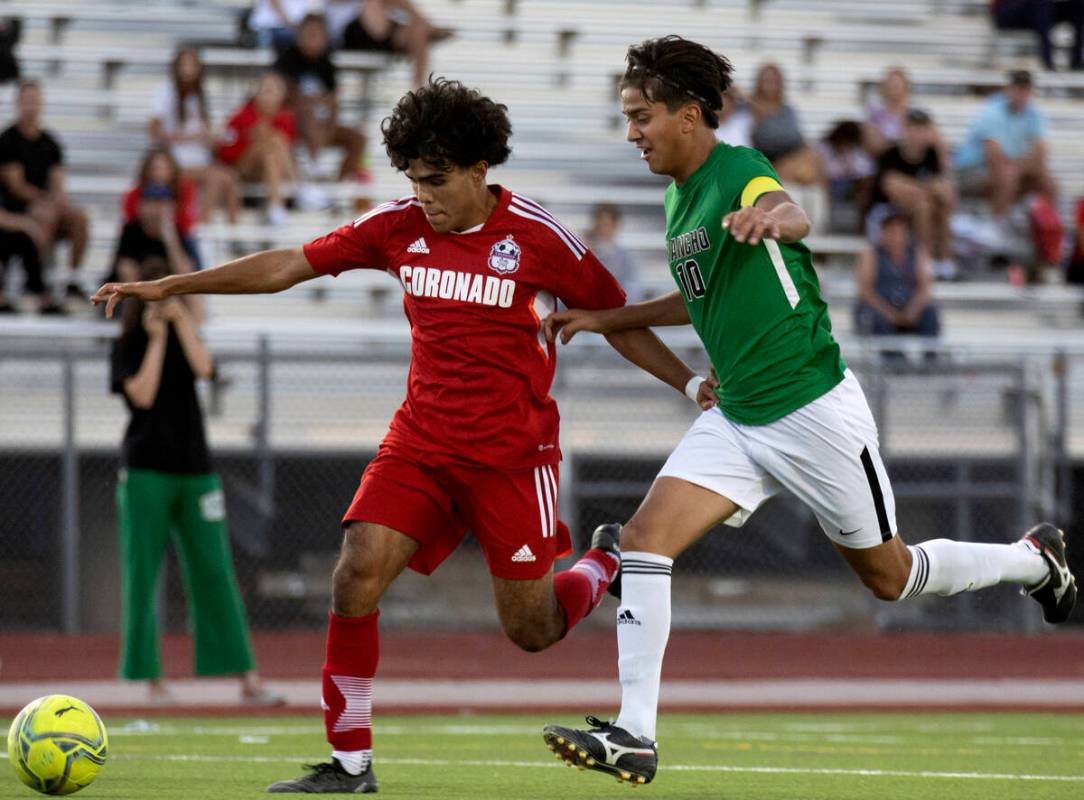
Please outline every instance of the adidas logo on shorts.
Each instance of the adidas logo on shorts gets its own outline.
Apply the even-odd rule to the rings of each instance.
[[[430,252],[424,237],[420,237],[407,247],[407,253],[422,254],[429,254]]]
[[[525,543],[510,559],[514,562],[533,562],[537,560],[535,556]]]

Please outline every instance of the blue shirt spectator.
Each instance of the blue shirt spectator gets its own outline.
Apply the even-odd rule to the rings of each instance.
[[[968,169],[982,165],[984,161],[984,141],[993,140],[999,145],[1006,156],[1011,159],[1019,159],[1026,156],[1036,141],[1046,139],[1047,123],[1045,117],[1031,101],[1027,102],[1017,110],[1012,109],[1007,93],[1001,92],[991,98],[985,103],[976,119],[972,122],[964,139],[955,156],[955,168]]]

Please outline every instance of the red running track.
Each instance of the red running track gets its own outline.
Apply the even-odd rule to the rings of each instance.
[[[1057,632],[1033,636],[959,633],[941,634],[802,634],[674,633],[664,667],[664,678],[694,680],[813,678],[1041,678],[1084,680],[1084,632]],[[499,633],[403,632],[384,634],[381,639],[381,678],[514,679],[557,678],[617,679],[615,635],[583,630],[542,654],[521,653]],[[76,636],[0,633],[0,682],[18,681],[110,679],[116,675],[118,640],[115,636]],[[323,631],[256,633],[254,642],[261,674],[273,679],[318,679],[325,649]],[[170,635],[162,645],[167,677],[178,678],[192,676],[190,638]]]

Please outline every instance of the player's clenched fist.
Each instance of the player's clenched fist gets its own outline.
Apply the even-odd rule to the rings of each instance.
[[[703,410],[707,410],[718,405],[718,399],[715,392],[719,385],[714,368],[712,368],[708,377],[700,384],[697,392],[696,403]]]
[[[764,211],[754,206],[744,208],[738,211],[727,214],[722,221],[722,228],[729,231],[738,242],[747,242],[751,245],[756,245],[763,239],[769,238],[777,241],[781,235],[780,224]]]

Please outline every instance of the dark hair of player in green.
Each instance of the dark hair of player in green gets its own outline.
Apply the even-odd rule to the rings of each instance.
[[[619,88],[637,88],[649,102],[662,102],[671,113],[693,100],[700,106],[704,121],[713,129],[719,126],[718,112],[722,107],[722,94],[731,86],[733,67],[727,59],[701,44],[673,35],[669,35],[630,46],[626,56],[627,66]]]
[[[493,167],[506,161],[512,151],[507,143],[512,131],[506,106],[498,103],[459,82],[440,78],[431,78],[427,84],[403,96],[381,126],[386,149],[393,166],[404,172],[412,160],[419,159],[438,169],[449,171],[456,167],[466,168],[483,161]]]

